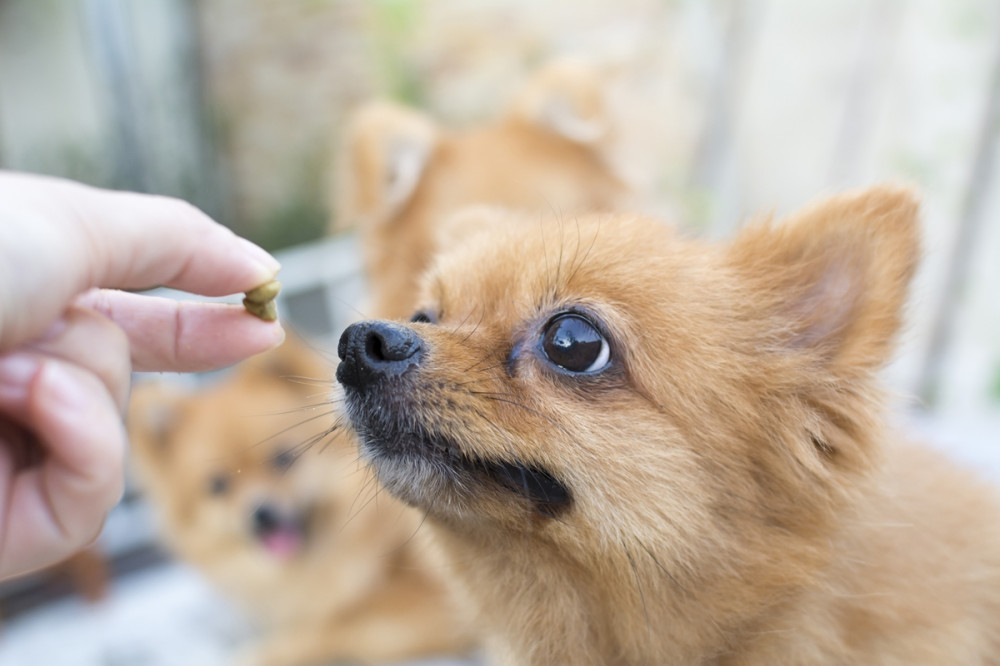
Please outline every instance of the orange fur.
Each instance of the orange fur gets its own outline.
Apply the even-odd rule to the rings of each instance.
[[[441,580],[437,557],[417,530],[421,516],[384,495],[374,499],[375,487],[369,475],[357,465],[353,440],[339,432],[318,440],[313,437],[330,426],[327,386],[288,377],[314,377],[324,364],[300,343],[290,340],[280,350],[249,360],[219,385],[193,395],[173,394],[156,385],[139,386],[131,402],[130,429],[137,472],[159,517],[168,545],[184,560],[206,574],[225,594],[241,603],[261,625],[262,639],[247,658],[254,664],[284,666],[318,663],[337,658],[370,662],[465,650],[469,644]],[[264,508],[296,529],[275,532],[266,538],[258,530]]]
[[[463,238],[436,260],[425,280],[419,304],[437,323],[359,322],[342,336],[338,374],[363,452],[390,493],[429,512],[428,527],[450,560],[453,580],[476,615],[494,663],[507,665],[698,664],[755,666],[781,664],[999,664],[1000,644],[1000,500],[995,490],[931,451],[904,442],[885,427],[879,371],[890,355],[918,254],[917,202],[906,189],[879,187],[826,199],[780,223],[757,222],[725,246],[686,240],[656,221],[619,213],[547,220],[480,210],[467,213],[454,227]],[[561,312],[585,317],[610,345],[608,365],[580,374],[553,365],[561,349],[546,340]]]
[[[373,102],[357,111],[348,129],[338,171],[336,218],[338,227],[359,226],[364,249],[367,273],[374,293],[373,310],[383,317],[406,318],[413,313],[418,277],[427,266],[434,251],[439,220],[469,204],[493,204],[529,211],[564,214],[612,208],[627,190],[604,159],[605,146],[611,139],[611,129],[605,113],[601,78],[595,70],[571,61],[557,61],[537,72],[512,101],[509,110],[494,124],[466,131],[447,131],[422,113],[386,102]]]

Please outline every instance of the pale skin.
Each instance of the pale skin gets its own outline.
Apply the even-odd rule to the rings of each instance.
[[[162,285],[205,296],[220,296],[247,291],[274,278],[280,266],[272,257],[179,199],[101,190],[58,179],[0,172],[0,581],[58,562],[93,541],[122,491],[124,456],[127,444],[122,418],[127,404],[132,371],[200,371],[223,367],[279,345],[285,336],[279,322],[264,322],[237,305],[179,302],[126,292]]]

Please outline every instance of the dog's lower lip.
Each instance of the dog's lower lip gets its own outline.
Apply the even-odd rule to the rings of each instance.
[[[471,483],[454,484],[472,489],[481,484],[519,496],[529,502],[539,514],[552,518],[569,507],[573,501],[572,493],[552,472],[539,465],[517,460],[485,459],[467,455],[469,448],[450,438],[423,428],[415,417],[419,412],[418,407],[410,404],[407,397],[414,388],[398,382],[381,384],[365,389],[342,381],[349,419],[362,444],[362,450],[366,450],[372,459],[394,460],[396,464],[432,463],[431,468],[446,469]],[[338,370],[338,380],[344,367],[342,363]]]
[[[548,471],[540,467],[515,462],[498,461],[477,463],[484,473],[500,485],[530,500],[538,512],[549,517],[554,517],[572,502],[572,496],[567,487]]]
[[[401,462],[410,456],[418,457],[444,465],[464,478],[512,493],[528,501],[539,514],[548,517],[555,517],[571,505],[573,500],[571,492],[555,475],[540,466],[511,460],[485,460],[472,458],[463,453],[463,447],[444,437],[412,433],[392,435],[384,434],[376,435],[372,430],[361,427],[363,445],[381,456],[391,457]],[[465,486],[474,488],[475,484]]]

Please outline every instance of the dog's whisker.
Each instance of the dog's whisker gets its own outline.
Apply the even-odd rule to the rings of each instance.
[[[366,478],[347,511],[348,518],[340,525],[340,532],[359,515],[360,515],[372,500],[379,484],[375,476],[373,475]],[[361,507],[355,510],[360,498],[371,490],[372,496],[362,502]]]
[[[251,448],[261,445],[297,428],[321,418],[327,417],[338,412],[338,410],[331,410],[315,415],[284,428],[252,445]]]
[[[291,383],[307,385],[328,386],[335,386],[335,382],[333,379],[325,378],[317,378],[293,375],[282,375],[280,378]]]
[[[515,406],[544,419],[564,433],[572,438],[576,437],[567,430],[564,426],[553,419],[549,416],[537,410],[527,406],[515,400],[509,400],[497,395],[492,395],[486,392],[480,394],[486,399]]]
[[[647,554],[660,571],[675,585],[683,592],[688,593],[685,588],[672,573],[665,568],[651,550],[640,540],[636,539],[636,542]]]
[[[325,401],[320,403],[302,405],[286,410],[262,412],[255,415],[256,416],[265,416],[267,417],[280,416],[305,412],[325,407],[332,407],[335,403],[331,401]],[[338,410],[330,410],[324,414],[333,414]]]
[[[451,334],[453,335],[457,334],[458,330],[461,329],[472,315],[475,310],[469,310],[461,321],[450,330]]]
[[[457,344],[462,345],[470,339],[479,329],[483,322],[485,318],[486,313],[486,309],[485,305],[480,305],[482,312],[479,320],[469,333],[464,336]]]
[[[577,262],[575,267],[566,281],[567,285],[571,284],[580,269],[582,268],[594,247],[601,231],[601,223],[602,219],[598,216],[597,221],[597,227],[592,238],[587,250],[582,258]]]
[[[652,640],[650,620],[646,599],[641,582],[639,572],[634,559],[625,541],[621,540],[621,544],[633,573],[634,579],[641,603],[643,612],[645,619],[647,638],[647,645],[652,646]]]

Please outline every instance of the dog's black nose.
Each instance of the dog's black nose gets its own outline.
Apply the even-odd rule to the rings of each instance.
[[[271,532],[279,526],[281,522],[280,516],[274,508],[264,503],[254,511],[251,517],[252,525],[253,529],[256,534],[261,535]]]
[[[397,376],[419,363],[423,352],[421,339],[415,331],[404,325],[378,320],[355,323],[348,327],[341,336],[338,347],[338,354],[341,360],[337,370],[337,379],[344,385],[360,388],[381,377]]]

